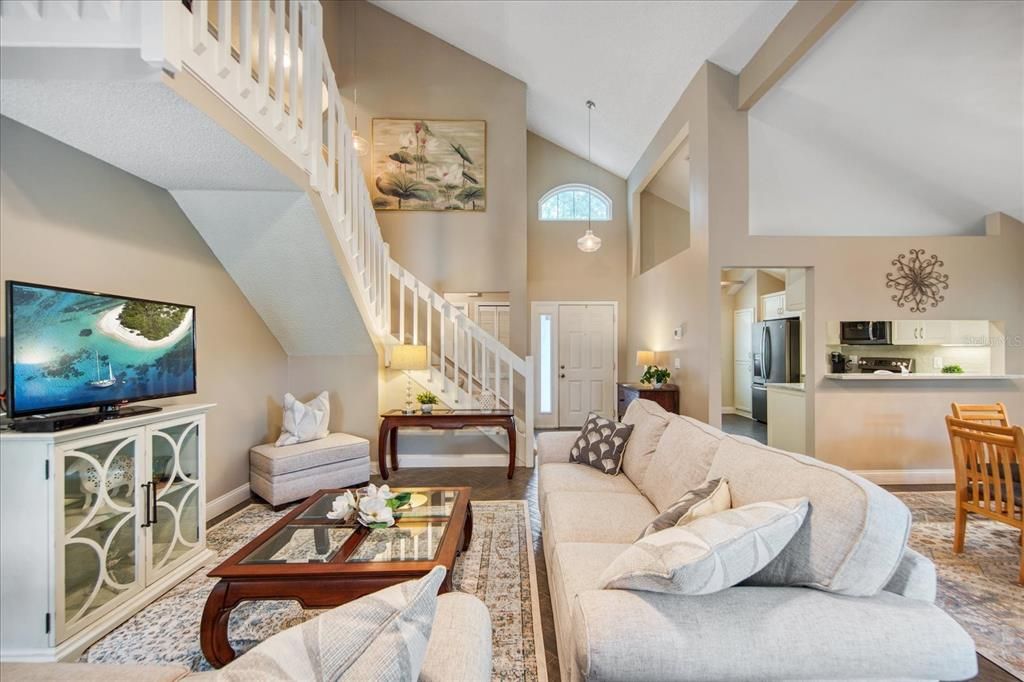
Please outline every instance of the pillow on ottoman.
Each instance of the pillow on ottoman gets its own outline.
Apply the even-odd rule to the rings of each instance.
[[[699,518],[688,524],[659,531],[638,540],[615,559],[604,571],[599,579],[600,588],[638,590],[683,595],[703,595],[720,591],[737,584],[759,571],[782,551],[802,525],[808,509],[807,497],[771,502],[760,502]]]
[[[621,466],[622,455],[633,427],[600,416],[591,412],[570,452],[570,461],[591,466],[609,475],[617,475]]]
[[[291,445],[323,438],[328,435],[328,427],[330,415],[329,397],[327,391],[323,391],[315,398],[307,403],[299,402],[292,394],[287,393],[284,398],[284,405],[282,431],[275,444],[277,446]]]

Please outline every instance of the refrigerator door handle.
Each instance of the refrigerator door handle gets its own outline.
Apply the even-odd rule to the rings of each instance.
[[[772,375],[772,342],[769,327],[766,326],[764,330],[764,341],[766,349],[763,358],[765,381],[767,383],[769,382]]]

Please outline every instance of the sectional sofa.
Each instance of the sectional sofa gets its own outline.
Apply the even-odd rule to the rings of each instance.
[[[621,472],[614,476],[568,460],[576,433],[550,432],[538,436],[539,487],[543,540],[563,680],[623,680],[966,679],[976,675],[976,655],[971,637],[935,604],[936,576],[932,562],[906,545],[912,516],[899,499],[863,478],[810,457],[769,448],[743,437],[733,437],[691,418],[670,414],[651,401],[635,400],[622,420],[635,426],[626,446]],[[706,596],[682,596],[650,592],[602,589],[597,578],[661,510],[709,478],[726,478],[734,505],[807,496],[811,509],[796,536],[773,561],[743,584]]]

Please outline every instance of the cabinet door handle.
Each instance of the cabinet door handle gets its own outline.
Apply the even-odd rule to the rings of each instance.
[[[563,373],[559,374],[560,378],[565,378],[566,375]]]
[[[151,484],[152,494],[152,516],[151,523],[155,525],[158,521],[158,511],[157,496],[156,483],[155,481]]]
[[[152,522],[150,518],[150,512],[151,508],[150,503],[150,491],[152,484],[148,482],[140,485],[141,488],[145,490],[145,501],[144,505],[145,511],[145,522],[140,526],[143,528],[147,528],[151,526]]]

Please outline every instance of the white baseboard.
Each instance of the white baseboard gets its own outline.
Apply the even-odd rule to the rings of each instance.
[[[907,470],[858,470],[853,472],[879,485],[914,485],[937,484],[951,484],[955,482],[954,469],[909,469]]]
[[[722,407],[721,410],[721,414],[736,414],[737,412],[736,408],[734,407]]]
[[[463,467],[508,467],[508,454],[413,454],[405,455],[399,454],[399,466],[405,468]]]
[[[228,511],[234,507],[246,501],[250,498],[250,485],[247,483],[232,490],[227,493],[207,502],[206,513],[206,517],[207,521],[220,515]]]

